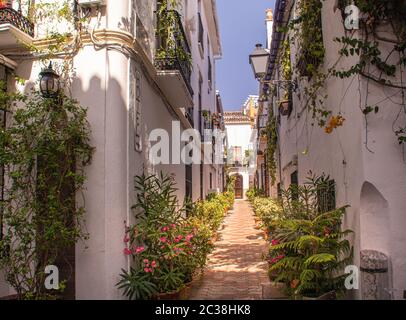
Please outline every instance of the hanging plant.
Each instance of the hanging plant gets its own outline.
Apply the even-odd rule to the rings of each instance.
[[[339,53],[341,58],[352,57],[357,57],[358,62],[346,69],[337,70],[333,69],[333,75],[341,79],[345,79],[355,76],[360,76],[368,81],[383,87],[399,90],[398,95],[401,100],[398,114],[401,114],[405,104],[405,91],[406,87],[403,82],[403,70],[406,65],[406,25],[405,21],[406,11],[406,3],[401,0],[395,0],[391,1],[383,0],[356,0],[352,2],[348,0],[341,0],[338,4],[343,13],[346,6],[353,3],[358,7],[362,14],[362,18],[360,22],[361,31],[357,33],[356,38],[352,33],[333,40],[342,45]],[[378,105],[368,105],[368,92],[364,106],[360,106],[365,118],[366,128],[368,125],[368,115],[373,114],[378,114],[382,108]],[[399,116],[393,125],[393,131],[400,144],[404,144],[406,140],[404,136],[405,128],[403,124],[399,127],[398,125],[402,118]],[[383,50],[382,47],[388,47],[390,50]],[[383,30],[387,31],[384,33],[380,32]],[[395,97],[391,96],[388,100]]]
[[[10,118],[10,125],[0,131],[0,164],[4,169],[6,180],[4,187],[4,199],[1,204],[4,235],[0,240],[0,267],[5,273],[5,278],[17,293],[19,299],[42,299],[55,298],[58,292],[49,292],[44,288],[45,267],[54,264],[67,248],[73,247],[78,240],[87,239],[81,225],[85,209],[76,203],[76,195],[82,191],[86,178],[84,167],[90,164],[94,148],[90,144],[90,129],[86,117],[86,110],[69,97],[60,97],[60,104],[51,99],[43,99],[37,91],[29,95],[6,93],[0,89],[0,108],[6,110]],[[62,284],[66,279],[60,279]]]
[[[187,40],[182,29],[182,25],[177,12],[175,9],[180,6],[179,0],[162,0],[158,4],[157,15],[158,22],[157,33],[159,41],[159,46],[157,50],[156,57],[158,59],[166,59],[168,58],[173,59],[175,58],[182,62],[186,62],[189,67],[192,65],[192,58],[191,54],[187,48]]]
[[[276,180],[276,173],[277,169],[276,156],[278,138],[277,135],[277,125],[276,120],[271,107],[268,107],[268,120],[266,130],[267,138],[268,136],[267,142],[267,146],[265,151],[266,157],[267,165],[271,179],[271,184],[275,186]]]
[[[321,12],[323,4],[323,1],[317,0],[300,0],[298,3],[298,13],[299,17],[293,23],[297,25],[297,36],[299,40],[299,50],[297,58],[297,67],[301,76],[307,76],[311,79],[321,64],[323,64],[325,55],[325,50],[323,40],[321,17]]]

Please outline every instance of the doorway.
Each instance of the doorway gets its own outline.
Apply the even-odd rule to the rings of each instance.
[[[243,199],[243,176],[241,175],[236,175],[235,184],[235,188],[234,186],[235,192],[235,198],[238,199]]]

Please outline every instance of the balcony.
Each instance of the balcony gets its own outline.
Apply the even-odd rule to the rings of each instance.
[[[260,132],[261,129],[266,129],[267,127],[268,121],[268,117],[269,119],[268,115],[264,114],[260,115],[259,114],[257,124],[257,128]]]
[[[32,43],[34,35],[34,24],[30,22],[27,18],[22,15],[21,10],[16,10],[8,6],[0,7],[0,49],[6,49],[23,48]]]
[[[157,51],[155,57],[155,66],[157,70],[158,83],[171,104],[176,108],[187,110],[193,105],[193,91],[191,85],[191,52],[184,30],[179,13],[174,10],[165,10],[161,15],[157,14]],[[168,27],[168,21],[174,25]]]

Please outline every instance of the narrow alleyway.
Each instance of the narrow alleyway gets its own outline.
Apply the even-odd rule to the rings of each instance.
[[[221,230],[219,240],[216,242],[214,251],[209,257],[209,261],[204,276],[192,286],[190,300],[207,300],[211,299],[215,300],[236,299],[244,300],[257,299],[262,299],[262,284],[269,283],[266,268],[266,262],[264,262],[262,256],[266,251],[267,245],[260,230],[255,229],[254,215],[247,201],[237,200],[234,206],[234,211],[225,218],[225,228]]]

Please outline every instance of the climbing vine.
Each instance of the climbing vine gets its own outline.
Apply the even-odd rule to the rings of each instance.
[[[157,29],[157,34],[160,41],[160,45],[157,50],[156,58],[160,59],[169,58],[177,58],[181,61],[186,61],[188,65],[192,65],[192,60],[191,53],[184,49],[187,41],[181,29],[181,24],[178,19],[178,14],[176,10],[174,10],[180,6],[179,0],[160,0],[157,9],[157,16],[159,21]]]
[[[299,41],[299,49],[296,60],[297,62],[296,66],[301,76],[305,76],[312,78],[320,65],[324,63],[325,52],[321,23],[321,12],[323,4],[323,1],[317,0],[300,0],[298,3],[298,18],[292,21],[295,32],[295,36]]]
[[[406,65],[406,19],[406,4],[401,0],[390,1],[386,0],[342,0],[338,1],[338,7],[341,9],[345,20],[344,10],[347,5],[353,4],[357,6],[361,13],[360,25],[361,29],[358,33],[347,31],[344,37],[333,39],[342,46],[338,54],[338,59],[326,71],[319,67],[324,63],[325,57],[321,20],[321,12],[323,5],[323,1],[317,0],[298,0],[297,5],[297,18],[293,19],[283,31],[287,32],[291,31],[292,37],[297,46],[296,63],[294,73],[297,78],[307,77],[309,81],[303,90],[305,101],[303,109],[309,111],[314,122],[325,129],[326,133],[330,134],[336,129],[344,125],[345,119],[341,113],[335,115],[324,105],[328,96],[324,93],[326,82],[329,78],[334,77],[342,79],[360,76],[381,86],[399,90],[398,95],[401,99],[399,115],[393,126],[400,145],[406,141],[406,127],[395,123],[400,119],[401,112],[405,110],[405,88],[403,70]],[[379,105],[371,105],[367,103],[361,108],[367,122],[367,115],[379,113],[382,109]],[[338,69],[339,62],[348,57],[358,57],[357,62],[346,69],[342,70]],[[388,31],[393,36],[387,37]],[[383,49],[389,46],[389,50]],[[286,51],[282,47],[282,52]]]
[[[267,135],[267,142],[266,153],[265,151],[267,164],[271,180],[271,184],[274,185],[276,181],[276,175],[277,169],[276,156],[275,156],[277,149],[277,143],[278,139],[277,134],[277,125],[275,117],[271,106],[268,110],[268,120],[266,129]]]
[[[343,47],[340,51],[340,56],[344,57],[357,56],[359,62],[344,70],[334,70],[334,75],[342,79],[358,75],[383,87],[399,90],[398,95],[401,95],[400,112],[406,112],[405,105],[405,88],[403,71],[406,64],[406,2],[399,0],[394,0],[390,1],[386,0],[355,0],[353,2],[363,14],[360,24],[363,31],[359,33],[362,37],[355,37],[351,34],[335,39],[336,42],[341,43]],[[400,144],[403,144],[406,140],[406,126],[398,126],[395,121],[394,126],[394,132],[397,137]],[[366,102],[362,111],[365,116],[367,124],[367,115],[379,113],[382,109],[378,104],[370,105]],[[344,10],[345,6],[351,4],[349,0],[341,0],[339,4],[341,9]],[[390,36],[386,36],[389,30]]]
[[[78,240],[87,238],[82,226],[82,219],[85,212],[84,207],[77,204],[76,197],[83,189],[86,178],[83,168],[91,163],[93,148],[90,143],[90,129],[86,117],[86,110],[75,101],[63,95],[58,101],[51,99],[43,99],[37,91],[29,94],[10,93],[0,90],[0,108],[7,112],[10,124],[0,131],[0,165],[4,170],[6,181],[4,188],[4,199],[0,202],[1,208],[2,236],[0,240],[0,267],[5,273],[6,280],[17,292],[19,299],[53,299],[61,292],[47,291],[44,285],[46,267],[62,261],[67,249],[73,247]],[[64,279],[61,279],[60,291],[64,290]]]

